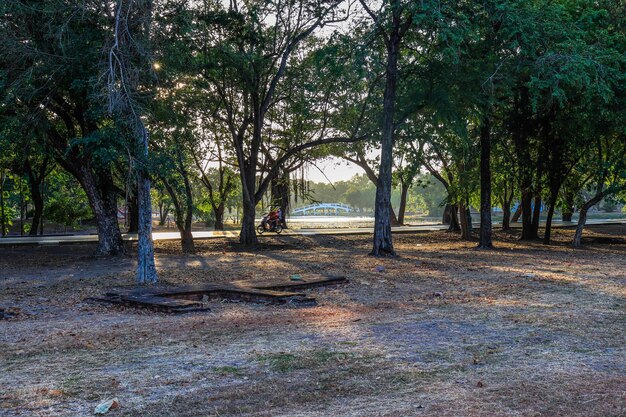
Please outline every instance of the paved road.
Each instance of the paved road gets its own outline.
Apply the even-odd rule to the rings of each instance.
[[[66,235],[64,236],[38,236],[10,237],[0,238],[0,246],[21,245],[54,245],[70,243],[78,243],[97,242],[97,235]],[[281,235],[288,236],[337,235],[373,234],[373,228],[367,228],[299,229],[286,230]],[[447,225],[435,224],[423,224],[425,225],[393,227],[393,233],[427,232],[447,229]],[[197,231],[193,233],[194,239],[210,239],[226,237],[238,237],[239,231]],[[619,224],[626,224],[626,219],[589,219],[586,225]],[[154,240],[177,240],[181,237],[178,232],[157,232],[153,234]],[[570,227],[575,226],[576,222],[565,222],[557,221],[553,223],[553,227]],[[136,234],[123,234],[123,240],[134,241],[138,238]],[[522,225],[518,223],[514,223],[513,227],[518,229]],[[267,233],[262,236],[275,236],[275,233]],[[478,227],[479,223],[475,223],[474,227]]]

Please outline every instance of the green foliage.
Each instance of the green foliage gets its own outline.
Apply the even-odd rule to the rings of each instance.
[[[66,173],[62,171],[55,171],[50,176],[47,182],[46,201],[44,213],[44,217],[49,221],[70,227],[76,226],[82,221],[87,220],[93,217],[85,194],[74,179]]]

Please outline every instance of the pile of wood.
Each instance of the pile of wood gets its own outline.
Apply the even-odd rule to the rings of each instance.
[[[107,292],[101,297],[90,298],[89,300],[136,307],[148,308],[159,311],[176,313],[211,310],[207,302],[214,299],[273,304],[288,304],[300,306],[313,306],[317,304],[316,299],[304,293],[295,291],[347,282],[346,278],[334,276],[329,277],[315,276],[305,277],[294,280],[252,281],[237,281],[221,284],[208,284],[178,287],[156,288],[142,288],[125,292]]]

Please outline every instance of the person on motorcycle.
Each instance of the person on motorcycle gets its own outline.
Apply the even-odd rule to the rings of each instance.
[[[270,230],[274,229],[278,223],[280,219],[279,215],[279,211],[275,210],[271,210],[268,215],[269,221]]]

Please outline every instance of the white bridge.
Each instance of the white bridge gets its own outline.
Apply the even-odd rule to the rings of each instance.
[[[337,215],[341,212],[346,213],[355,211],[352,207],[348,205],[340,203],[317,203],[292,210],[291,215],[311,215],[315,216],[320,215]]]

